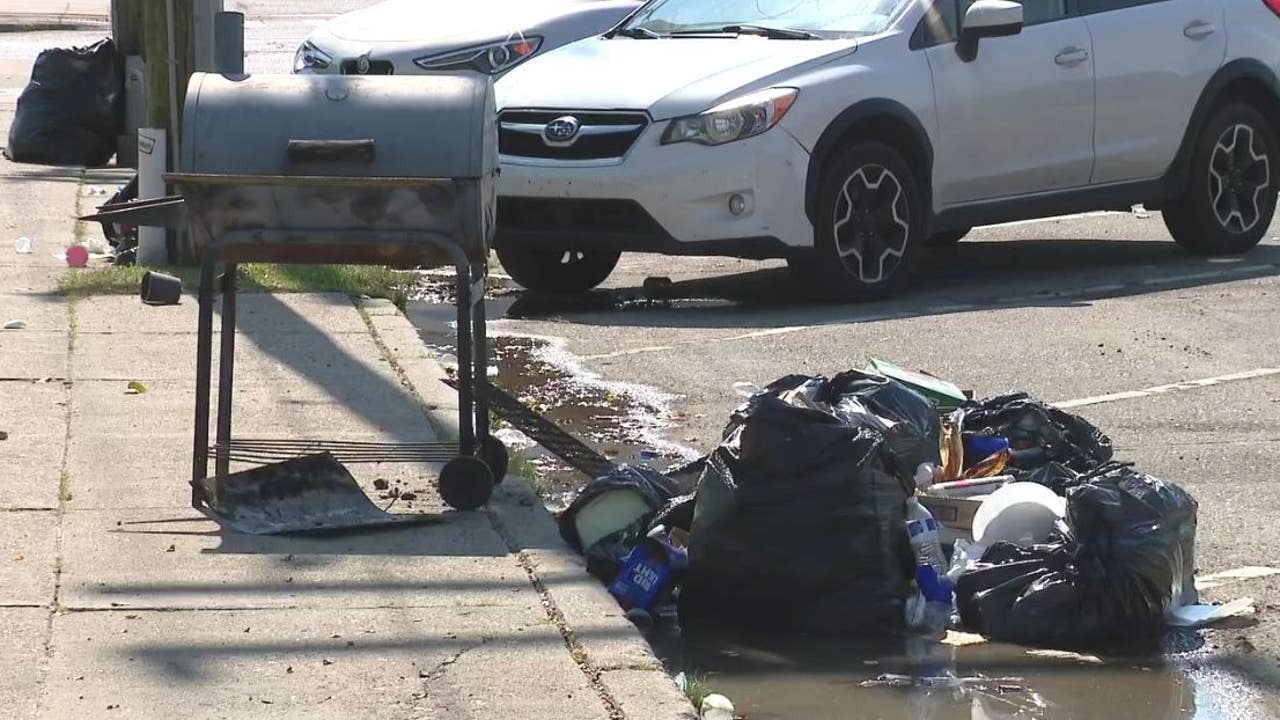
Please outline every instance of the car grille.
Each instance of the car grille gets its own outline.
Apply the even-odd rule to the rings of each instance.
[[[512,197],[502,196],[498,202],[498,226],[500,230],[529,231],[561,231],[567,233],[598,232],[613,235],[630,235],[646,237],[665,234],[660,225],[637,202],[629,200]]]
[[[341,74],[352,75],[364,74],[369,75],[394,75],[394,66],[390,61],[382,60],[370,60],[368,70],[365,74],[358,71],[358,59],[349,59],[341,62],[340,67]]]
[[[501,154],[520,157],[568,160],[614,159],[623,156],[643,132],[648,123],[647,115],[637,112],[521,111],[504,111],[499,118],[499,146]],[[541,131],[550,121],[569,115],[577,119],[580,125],[579,132],[570,144],[550,145],[545,140]]]

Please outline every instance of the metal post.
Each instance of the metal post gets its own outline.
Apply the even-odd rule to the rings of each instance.
[[[236,322],[236,281],[237,265],[229,262],[225,266],[222,281],[222,298],[221,353],[219,363],[219,380],[217,418],[216,455],[216,471],[219,478],[225,477],[229,472],[229,444],[231,440],[232,409]]]
[[[224,10],[224,0],[190,0],[192,25],[193,69],[198,72],[215,72],[219,70],[216,61],[216,16]]]
[[[169,122],[171,155],[173,162],[172,166],[175,171],[179,170],[180,146],[180,128],[178,119],[180,111],[178,99],[179,95],[178,85],[179,81],[179,59],[177,53],[177,25],[178,21],[175,6],[175,0],[167,0],[167,39],[168,61]]]
[[[220,12],[214,18],[214,70],[225,75],[244,75],[244,14],[239,12]]]

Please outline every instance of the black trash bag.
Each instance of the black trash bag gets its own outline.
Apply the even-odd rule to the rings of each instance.
[[[1026,393],[1015,393],[966,404],[961,410],[961,431],[992,434],[1006,437],[1015,451],[1039,448],[1044,450],[1043,462],[1056,462],[1077,473],[1087,472],[1112,459],[1112,441],[1096,427],[1081,417],[1047,405]]]
[[[5,156],[15,162],[65,166],[99,167],[106,164],[115,153],[117,140],[124,128],[124,91],[123,66],[112,39],[105,39],[87,47],[50,49],[41,52],[35,61],[30,82],[18,99],[16,114],[10,129]]]
[[[690,493],[672,498],[655,514],[649,524],[650,530],[658,526],[663,526],[669,529],[677,528],[687,532],[691,530],[696,504],[696,493]]]
[[[854,370],[836,375],[829,383],[827,396],[818,398],[829,403],[838,414],[850,422],[862,423],[870,429],[881,431],[888,441],[889,448],[895,457],[895,469],[904,480],[914,478],[916,468],[922,463],[940,464],[940,419],[935,405],[921,394],[899,382],[885,377]]]
[[[1060,647],[1100,647],[1158,642],[1161,637],[1167,607],[1196,601],[1194,586],[1194,545],[1197,505],[1193,498],[1176,485],[1125,467],[1118,467],[1067,490],[1068,522],[1073,539],[1026,548],[998,542],[984,553],[981,564],[961,576],[956,586],[957,604],[965,627],[997,640]]]
[[[877,432],[845,422],[834,414],[785,403],[776,389],[758,394],[733,417],[726,440],[712,453],[698,487],[689,550],[689,564],[678,601],[682,626],[728,625],[741,629],[835,633],[894,631],[903,627],[904,599],[909,595],[913,563],[904,520],[909,485],[889,472],[885,439]]]
[[[623,465],[581,487],[571,503],[558,517],[559,534],[573,548],[586,556],[589,571],[606,582],[612,581],[625,559],[644,537],[655,514],[679,493],[678,485],[663,474],[649,467]],[[625,527],[603,537],[589,547],[584,548],[575,521],[579,512],[592,501],[605,493],[616,490],[629,490],[639,493],[651,510]]]

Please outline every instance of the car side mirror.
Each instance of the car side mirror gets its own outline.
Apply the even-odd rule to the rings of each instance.
[[[1022,3],[1007,0],[977,0],[968,7],[963,18],[960,34],[956,48],[961,59],[967,63],[976,59],[978,46],[980,38],[1016,35],[1022,31],[1024,20]]]

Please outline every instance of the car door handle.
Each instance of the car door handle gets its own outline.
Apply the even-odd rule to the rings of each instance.
[[[1195,20],[1186,25],[1183,31],[1184,36],[1193,40],[1200,40],[1208,37],[1216,32],[1216,27],[1213,23],[1201,20]]]
[[[1088,57],[1088,51],[1077,47],[1068,47],[1059,52],[1054,59],[1055,63],[1064,67],[1074,67],[1086,61]]]

